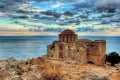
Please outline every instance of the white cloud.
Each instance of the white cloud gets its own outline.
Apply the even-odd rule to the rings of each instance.
[[[56,8],[57,8],[61,6],[63,4],[59,2],[51,7]]]

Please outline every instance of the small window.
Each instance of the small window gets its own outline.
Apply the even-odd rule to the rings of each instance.
[[[75,38],[74,36],[74,40],[75,42]]]
[[[63,43],[64,41],[64,36],[63,38]]]
[[[54,43],[51,47],[51,49],[54,49],[55,47]]]
[[[67,43],[68,41],[68,36],[67,38]]]
[[[53,54],[50,56],[53,57]]]
[[[79,52],[79,49],[76,51]]]
[[[70,37],[70,41],[72,41],[72,37]]]
[[[59,37],[60,42],[61,41],[61,37]]]

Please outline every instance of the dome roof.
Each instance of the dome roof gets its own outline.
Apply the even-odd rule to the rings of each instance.
[[[62,33],[58,35],[60,36],[74,36],[78,35],[74,33],[76,32],[71,31],[73,30],[68,29],[64,30],[63,32],[60,32]]]

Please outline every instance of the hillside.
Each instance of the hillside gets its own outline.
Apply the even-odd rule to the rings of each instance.
[[[120,70],[115,67],[114,67],[108,65],[103,66],[105,67],[100,66],[96,66],[93,64],[88,64],[82,65],[78,62],[77,61],[73,61],[70,59],[69,59],[66,61],[60,61],[44,60],[44,59],[40,57],[38,58],[33,58],[28,60],[20,61],[19,61],[15,59],[1,60],[0,63],[0,80],[120,80]],[[117,66],[120,68],[120,65]]]

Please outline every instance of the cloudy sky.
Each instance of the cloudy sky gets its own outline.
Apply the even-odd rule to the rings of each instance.
[[[73,30],[81,36],[83,35],[86,36],[120,36],[120,0],[0,0],[0,36],[30,36],[49,35],[56,35],[60,33],[62,31],[66,29],[71,29]]]

